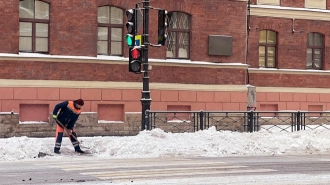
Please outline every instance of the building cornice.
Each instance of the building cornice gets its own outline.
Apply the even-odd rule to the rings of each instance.
[[[250,15],[255,16],[265,17],[269,17],[297,19],[315,20],[330,21],[330,10],[316,9],[303,8],[285,7],[280,6],[264,5],[251,5],[251,10]]]

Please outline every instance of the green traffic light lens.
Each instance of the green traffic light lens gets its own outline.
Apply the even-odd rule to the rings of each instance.
[[[128,35],[126,35],[126,41],[128,45],[128,46],[132,46],[133,44],[133,40],[132,36]]]

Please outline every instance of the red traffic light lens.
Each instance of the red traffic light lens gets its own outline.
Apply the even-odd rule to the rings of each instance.
[[[138,59],[141,55],[141,51],[138,49],[134,49],[131,51],[131,55],[133,59]]]

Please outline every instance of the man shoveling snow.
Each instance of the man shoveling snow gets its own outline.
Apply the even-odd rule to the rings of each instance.
[[[58,104],[54,107],[53,114],[53,118],[56,122],[57,123],[56,130],[56,138],[54,150],[54,153],[59,154],[60,154],[60,149],[62,141],[62,139],[64,131],[66,132],[71,141],[73,146],[74,146],[75,152],[80,153],[86,153],[80,149],[79,143],[80,143],[77,138],[77,135],[74,129],[75,124],[81,112],[81,108],[84,104],[84,102],[81,98],[76,100],[72,101],[65,101]]]

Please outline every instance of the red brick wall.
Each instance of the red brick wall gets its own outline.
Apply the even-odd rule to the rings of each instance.
[[[97,8],[96,1],[67,0],[55,1],[57,0],[51,2],[50,31],[50,54],[59,55],[96,56],[97,50]]]
[[[275,18],[267,17],[257,17],[251,16],[251,26],[252,28],[250,32],[249,43],[249,53],[248,60],[251,67],[259,67],[258,59],[259,35],[261,30],[272,30],[278,32],[277,65],[278,68],[291,69],[306,69],[306,45],[307,33],[315,31],[319,32],[322,31],[327,32],[324,27],[315,26],[326,22],[319,21],[295,20],[295,30],[298,32],[292,33],[292,19]],[[314,22],[313,27],[310,23]]]
[[[245,59],[246,25],[245,27],[246,15],[246,2],[224,0],[219,3],[207,0],[200,0],[184,1],[171,0],[167,1],[153,1],[149,3],[154,7],[164,8],[168,11],[179,11],[191,14],[191,30],[190,59],[193,61],[203,61],[229,63],[233,62],[238,63],[244,63]],[[50,55],[89,56],[97,56],[97,7],[107,5],[117,6],[124,9],[124,10],[135,7],[135,3],[140,1],[104,0],[92,0],[88,1],[74,0],[63,0],[59,1],[45,0],[50,3]],[[46,79],[55,80],[118,81],[141,81],[141,75],[136,75],[128,72],[126,63],[122,65],[114,64],[112,65],[83,63],[26,61],[4,60],[0,62],[0,78],[7,79]],[[212,68],[161,66],[153,66],[153,70],[149,74],[152,82],[204,84],[245,84],[245,69],[236,69]],[[18,1],[5,1],[0,3],[0,8],[4,6],[6,11],[0,13],[1,17],[0,22],[3,29],[0,30],[0,37],[3,37],[0,47],[0,52],[7,53],[18,53],[18,46],[19,32],[18,28],[19,14],[19,5]],[[216,56],[208,56],[208,35],[228,35],[233,37],[233,55],[228,57]],[[157,10],[150,10],[150,23],[149,30],[151,43],[157,43]],[[155,58],[166,59],[166,47],[149,47],[149,58]],[[124,42],[124,57],[127,57],[128,48]],[[142,27],[139,32],[142,33]]]
[[[0,61],[0,79],[12,79],[57,80],[97,81],[133,81],[138,82],[142,80],[142,75],[132,74],[134,73],[128,73],[127,63],[124,61],[122,65],[118,64],[106,64],[84,63],[56,62],[26,61]],[[196,67],[164,66],[160,66],[154,65],[149,74],[151,82],[176,83],[193,84],[245,84],[245,69],[216,68]]]
[[[0,1],[0,23],[1,27],[0,32],[0,53],[18,53],[19,49],[19,35],[18,31],[19,25],[19,1],[13,0],[6,0],[4,1]]]
[[[169,0],[167,1],[151,1],[150,5],[154,7],[163,8],[169,11],[177,11],[184,12],[192,15],[190,42],[190,59],[194,61],[199,61],[222,62],[226,63],[231,62],[245,62],[245,44],[246,28],[245,24],[246,18],[246,2],[224,0],[219,3],[207,0],[197,0],[185,1]],[[54,1],[48,0],[47,2],[51,2],[50,9],[51,13],[50,18],[50,54],[55,55],[90,56],[97,56],[97,6],[109,5],[116,6],[125,10],[135,7],[135,3],[141,1],[103,0],[91,0],[87,1],[75,0],[68,0]],[[19,12],[19,2],[11,0],[9,1],[1,1],[0,8],[4,7],[5,11],[0,12],[0,23],[2,28],[0,32],[1,41],[0,52],[5,53],[18,53],[18,46],[19,32],[18,28]],[[229,57],[213,56],[208,56],[208,35],[228,35],[233,37],[233,55]],[[157,42],[157,10],[150,10],[149,23],[150,42],[156,44]],[[166,47],[156,48],[150,47],[149,57],[166,59]],[[124,56],[127,57],[128,48],[124,42]],[[139,32],[142,33],[142,27]]]
[[[249,46],[248,63],[253,68],[259,68],[258,60],[259,32],[262,30],[267,29],[275,31],[278,33],[277,63],[277,68],[282,69],[297,69],[306,70],[306,66],[307,34],[311,32],[317,32],[322,34],[325,36],[324,69],[328,70],[330,69],[329,50],[330,42],[328,38],[330,35],[330,30],[326,28],[330,27],[330,22],[325,21],[305,20],[298,19],[294,20],[295,32],[292,34],[292,26],[293,20],[291,19],[264,17],[259,17],[251,16],[251,26],[252,28],[249,35]],[[251,74],[250,79],[250,84],[258,86],[297,87],[328,87],[327,83],[330,79],[330,76],[314,75],[288,75],[263,73],[265,74]]]
[[[231,62],[240,62],[244,63],[245,61],[246,19],[246,2],[242,2],[223,0],[219,3],[208,0],[194,0],[186,1],[171,0],[167,1],[164,1],[160,3],[152,3],[152,6],[164,8],[169,11],[178,11],[190,14],[192,19],[191,26],[192,30],[191,34],[190,57],[191,60],[199,61],[222,62],[226,63]],[[227,35],[233,37],[233,55],[229,57],[213,56],[208,56],[208,35]],[[151,58],[165,58],[166,54],[166,48],[164,47],[160,50],[157,48],[151,48]],[[156,24],[152,24],[150,28],[151,40],[154,44],[156,42],[157,26]],[[156,22],[156,11],[151,11],[150,22]]]
[[[279,73],[275,74],[267,73],[250,73],[250,84],[253,84],[254,86],[261,87],[296,87],[325,88],[329,88],[329,84],[330,76],[328,75],[319,75],[297,74],[289,74]]]
[[[330,57],[329,52],[330,41],[327,39],[330,35],[330,30],[326,28],[330,27],[330,22],[324,21],[306,20],[302,20],[298,19],[294,20],[295,31],[296,32],[292,33],[292,19],[255,17],[251,17],[251,27],[254,28],[250,31],[249,44],[249,53],[248,60],[251,67],[258,67],[258,52],[259,32],[262,30],[267,29],[275,31],[278,33],[278,41],[277,56],[278,68],[287,69],[306,69],[307,34],[313,32],[317,32],[323,34],[325,37],[325,57],[324,55],[325,63],[325,69],[330,70],[330,61],[327,59]]]
[[[198,0],[184,1],[170,0],[168,1],[151,1],[150,4],[154,7],[164,8],[169,11],[181,11],[192,15],[191,29],[190,60],[195,61],[203,61],[228,63],[232,62],[245,63],[246,2],[242,1],[222,0],[220,4],[209,0]],[[45,2],[51,2],[50,55],[63,55],[96,56],[97,20],[97,6],[111,5],[126,9],[133,8],[137,1],[107,0],[92,0],[88,1],[72,0],[50,1]],[[253,68],[258,68],[258,51],[259,31],[265,29],[273,30],[278,32],[277,67],[281,69],[306,69],[306,38],[308,32],[318,32],[324,34],[326,38],[330,36],[330,31],[326,28],[330,27],[330,22],[323,21],[295,20],[294,24],[296,33],[292,33],[292,19],[286,19],[266,17],[252,17],[249,41],[248,63]],[[103,64],[26,61],[0,61],[0,78],[9,79],[37,79],[103,81],[141,81],[141,75],[132,74],[128,72],[126,63],[109,65]],[[220,68],[163,66],[155,65],[149,75],[152,82],[204,84],[245,84],[245,69],[228,69]],[[0,47],[0,53],[18,53],[18,1],[0,1],[0,8],[5,7],[5,11],[0,12],[2,29],[0,31],[1,42]],[[260,73],[256,74],[250,73],[250,84],[258,86],[280,86],[295,87],[302,84],[296,83],[295,80],[305,81],[304,87],[324,87],[324,81],[328,80],[328,76],[312,75],[305,75],[299,76],[287,75],[290,80],[284,80],[286,75],[278,74]],[[208,56],[208,35],[229,35],[233,37],[233,55],[229,57],[215,56]],[[156,43],[157,25],[157,10],[150,10],[150,43]],[[165,59],[166,55],[166,47],[156,48],[150,47],[149,58]],[[329,51],[330,39],[325,39],[325,69],[330,70]],[[282,6],[296,6],[300,7],[304,4],[302,0],[281,0]],[[127,57],[127,47],[125,46],[124,56]],[[264,81],[273,75],[273,80]],[[252,0],[251,4],[257,2]],[[320,78],[325,80],[315,80]]]

